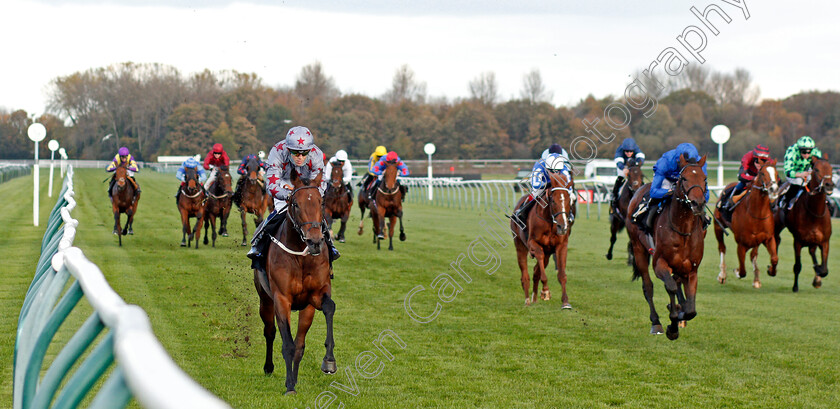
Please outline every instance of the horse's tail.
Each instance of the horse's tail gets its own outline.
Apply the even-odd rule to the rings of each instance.
[[[631,281],[635,281],[637,279],[641,277],[641,272],[636,265],[635,260],[635,254],[632,245],[630,241],[628,241],[627,248],[628,257],[627,260],[627,264],[632,267],[633,271],[633,275],[632,276]]]

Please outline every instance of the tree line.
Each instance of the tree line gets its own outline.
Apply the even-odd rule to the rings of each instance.
[[[34,120],[47,126],[49,139],[57,139],[73,159],[106,159],[112,157],[119,146],[127,146],[139,160],[154,161],[160,155],[190,155],[208,151],[213,143],[220,142],[233,157],[270,149],[292,126],[305,125],[315,132],[317,144],[329,154],[342,148],[353,158],[367,158],[377,145],[384,145],[407,159],[424,159],[423,145],[432,141],[437,147],[437,159],[534,158],[555,141],[567,148],[576,137],[588,135],[583,122],[602,117],[610,105],[625,100],[611,96],[599,99],[589,95],[573,106],[554,106],[538,69],[523,75],[520,97],[504,101],[500,100],[494,72],[483,72],[466,85],[470,97],[451,100],[427,95],[426,86],[406,64],[396,70],[389,90],[379,97],[342,93],[318,61],[302,68],[293,86],[268,87],[256,74],[205,71],[184,77],[174,66],[128,63],[86,70],[53,79],[49,85],[48,113],[33,119],[24,110],[0,111],[0,158],[32,158],[33,145],[26,137],[26,129]],[[667,79],[635,76],[649,82],[662,81],[658,88],[656,112],[648,118],[634,110],[627,126],[614,132],[616,139],[598,146],[597,157],[610,158],[624,137],[633,137],[651,159],[682,142],[693,142],[702,152],[713,153],[718,149],[708,136],[710,128],[723,123],[733,131],[725,150],[727,160],[738,160],[741,154],[759,143],[767,144],[775,157],[782,158],[784,149],[802,135],[811,135],[830,157],[840,156],[840,93],[809,91],[778,100],[758,100],[759,91],[747,70],[737,69],[731,73],[713,71],[703,66],[688,66],[680,76]],[[44,143],[40,157],[49,154]]]

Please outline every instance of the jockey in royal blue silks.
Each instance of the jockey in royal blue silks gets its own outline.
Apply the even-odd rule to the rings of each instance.
[[[633,216],[633,220],[637,223],[641,216],[647,212],[647,217],[644,224],[640,226],[650,232],[652,231],[653,223],[655,216],[661,209],[661,205],[664,199],[670,195],[673,189],[673,184],[680,178],[680,158],[684,153],[691,159],[700,160],[701,156],[695,146],[690,143],[682,143],[674,149],[663,154],[653,167],[654,175],[649,192],[645,196]],[[702,167],[704,175],[707,175],[707,168],[705,163]],[[710,196],[706,187],[705,196],[707,202]],[[708,215],[704,219],[704,224],[709,222]]]
[[[613,207],[617,206],[620,190],[623,186],[628,172],[626,165],[632,158],[639,165],[643,164],[645,159],[645,155],[637,144],[633,138],[625,138],[615,152],[614,159],[618,173],[613,189],[612,194]]]
[[[549,171],[556,172],[561,172],[570,178],[571,172],[571,166],[568,158],[559,153],[549,153],[545,158],[536,162],[531,174],[531,180],[530,193],[520,208],[516,210],[512,216],[520,226],[524,225],[528,215],[536,200],[544,191],[549,182],[550,178]],[[576,200],[576,194],[572,194],[572,205]]]

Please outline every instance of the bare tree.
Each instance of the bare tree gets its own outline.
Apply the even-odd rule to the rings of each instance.
[[[545,85],[542,80],[541,75],[538,69],[534,68],[527,74],[523,76],[523,88],[521,92],[521,96],[532,103],[543,102],[549,102],[553,97],[553,93],[547,91]]]
[[[329,101],[339,96],[339,92],[332,77],[327,77],[323,70],[321,63],[317,61],[314,63],[303,67],[295,84],[295,92],[305,106],[316,100]]]
[[[426,96],[426,83],[416,81],[414,73],[406,63],[396,70],[392,83],[392,87],[385,95],[384,99],[391,104],[398,104],[404,101],[411,101],[419,103],[424,103]]]
[[[484,104],[492,107],[495,103],[498,97],[498,85],[494,72],[491,71],[482,73],[481,75],[469,83],[469,91],[472,99],[476,100]]]

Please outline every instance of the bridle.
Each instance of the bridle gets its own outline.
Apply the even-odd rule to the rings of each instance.
[[[196,170],[191,168],[185,169],[185,174],[186,192],[183,188],[181,191],[183,195],[189,198],[196,198],[202,193],[202,189],[195,187],[190,188],[189,183],[190,181],[194,181],[197,186],[199,184],[198,177]],[[188,192],[192,190],[197,190],[194,194],[190,195]]]
[[[561,229],[565,230],[569,228],[570,222],[571,207],[575,193],[573,188],[569,187],[572,183],[571,178],[568,179],[566,186],[562,186],[552,187],[549,191],[548,197],[549,201],[549,211],[551,211],[551,206],[554,202],[552,199],[552,193],[556,191],[562,191],[567,192],[569,199],[569,203],[568,210],[564,209],[563,208],[564,203],[557,204],[562,208],[559,211],[551,213],[551,222],[556,225],[558,225]],[[550,179],[554,180],[556,175],[559,177],[564,176],[558,171],[550,171]],[[563,224],[559,224],[556,217],[562,215]],[[560,181],[564,181],[561,178]]]
[[[213,188],[218,191],[220,187],[225,190],[220,196],[212,192],[208,192],[209,196],[217,200],[230,196],[230,193],[228,193],[230,186],[229,184],[231,177],[229,172],[219,169],[218,173],[223,181],[220,183],[214,183]],[[221,173],[224,172],[224,174]]]
[[[682,184],[688,180],[683,177],[683,173],[690,167],[703,169],[700,164],[688,164],[680,170],[679,177],[677,184],[682,192],[682,196],[674,195],[676,201],[691,208],[692,212],[695,216],[699,216],[703,214],[703,209],[706,201],[700,205],[698,211],[688,196],[688,195],[692,190],[696,188],[701,190],[702,196],[705,198],[707,187],[707,182],[702,186],[698,184],[692,185],[687,188]]]
[[[299,222],[296,216],[299,211],[300,206],[297,203],[296,198],[296,194],[301,191],[307,189],[317,189],[317,186],[302,186],[292,191],[288,199],[288,218],[291,222],[294,229],[299,236],[302,242],[306,243],[306,238],[304,234],[304,228],[307,226],[311,226],[305,229],[306,232],[316,228],[321,229],[323,224],[320,221],[316,222]],[[322,237],[317,244],[322,244],[325,238]]]
[[[812,174],[815,177],[810,177],[811,181],[816,178],[819,179],[819,185],[814,189],[810,189],[810,181],[805,187],[806,191],[808,195],[813,196],[824,190],[826,181],[827,179],[831,183],[833,183],[831,173],[819,177],[819,169],[813,166],[812,170]]]
[[[752,218],[758,220],[764,220],[773,216],[772,211],[768,216],[762,217],[755,217],[750,210],[751,209],[749,199],[748,199],[753,189],[764,192],[769,196],[772,194],[771,190],[775,190],[774,185],[777,182],[771,180],[769,186],[764,177],[764,169],[770,166],[770,162],[766,162],[758,168],[757,175],[754,180],[750,184],[750,191],[740,200],[747,200],[747,205],[746,213]],[[756,184],[760,180],[762,181],[761,185]]]
[[[386,185],[384,191],[382,187],[385,185],[385,177],[383,177],[383,181],[377,189],[380,192],[386,195],[392,195],[396,194],[399,190],[399,184],[397,180],[395,174],[394,183],[394,187],[389,189]],[[392,166],[396,166],[396,162],[387,161],[386,171],[392,167]],[[399,171],[394,168],[396,173]]]

